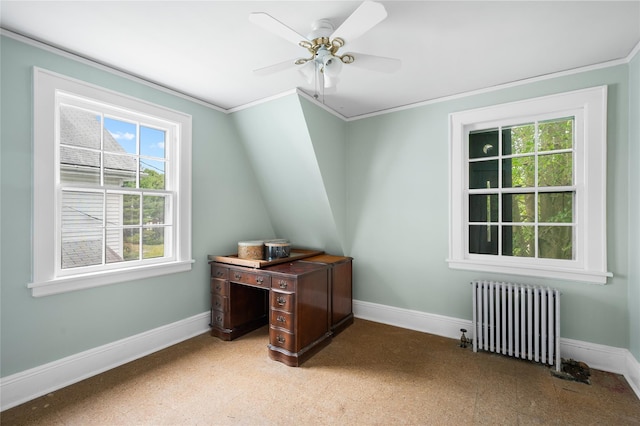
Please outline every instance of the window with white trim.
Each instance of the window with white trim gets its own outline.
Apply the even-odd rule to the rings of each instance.
[[[34,177],[33,282],[29,284],[34,297],[187,270],[191,270],[191,117],[187,115],[38,68],[34,68]]]
[[[451,212],[449,264],[452,268],[602,283],[611,275],[607,270],[606,244],[606,86],[450,114],[450,208]]]

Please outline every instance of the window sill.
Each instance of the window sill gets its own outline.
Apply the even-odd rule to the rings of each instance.
[[[51,295],[95,287],[129,281],[182,272],[190,271],[195,260],[189,260],[187,261],[182,261],[123,269],[113,271],[58,278],[30,283],[26,286],[32,290],[32,297],[38,297]]]
[[[599,284],[607,284],[607,278],[614,276],[611,272],[592,271],[579,269],[561,268],[547,265],[539,267],[528,265],[517,264],[512,265],[483,262],[479,262],[471,260],[454,260],[448,259],[449,268],[465,270],[507,274],[545,278],[567,280]]]

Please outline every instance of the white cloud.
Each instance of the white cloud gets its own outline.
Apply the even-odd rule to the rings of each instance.
[[[164,149],[165,143],[163,142],[159,142],[157,145],[158,148],[163,149]]]
[[[116,133],[112,133],[113,137],[117,140],[122,140],[120,139],[128,140],[132,140],[135,138],[135,134],[128,132],[114,132]]]

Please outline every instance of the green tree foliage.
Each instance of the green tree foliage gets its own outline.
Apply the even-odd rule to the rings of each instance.
[[[154,195],[124,194],[123,199],[123,225],[143,225],[142,232],[142,241],[144,249],[143,257],[158,257],[147,252],[158,253],[162,257],[164,242],[164,235],[163,228],[150,226],[151,225],[165,224],[165,214],[166,200],[164,196]],[[124,256],[125,260],[137,260],[139,256],[139,248],[141,235],[140,228],[130,229],[124,229],[123,237],[125,245],[125,251]],[[165,175],[152,169],[145,169],[140,174],[139,185],[140,189],[165,189]],[[125,182],[125,187],[135,187],[135,182]],[[142,217],[139,213],[142,202]],[[152,246],[160,247],[152,250]]]
[[[514,153],[522,153],[531,154],[505,161],[505,165],[511,163],[511,167],[505,172],[510,174],[511,187],[534,188],[536,180],[535,158],[533,154],[533,146],[537,143],[538,156],[537,187],[550,187],[571,186],[573,182],[573,151],[563,152],[573,147],[573,118],[563,119],[539,123],[537,138],[534,124],[509,128]],[[573,191],[559,191],[557,192],[539,193],[536,201],[538,209],[538,221],[544,223],[571,223],[573,219]],[[538,227],[539,257],[561,259],[569,259],[573,258],[572,239],[572,227],[551,225]],[[532,256],[535,236],[533,227],[515,227],[519,232],[513,232],[513,256]],[[519,201],[511,205],[514,219],[525,217],[535,217],[535,203],[525,202],[525,197],[513,197]]]
[[[165,189],[165,176],[164,174],[149,168],[144,169],[140,176],[140,188],[149,189]]]

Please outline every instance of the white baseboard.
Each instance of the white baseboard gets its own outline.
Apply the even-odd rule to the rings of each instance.
[[[33,399],[147,355],[208,331],[210,318],[209,311],[201,314],[133,336],[95,348],[40,366],[21,372],[0,379],[0,412]]]
[[[640,398],[640,362],[632,355],[630,351],[627,351],[626,362],[626,367],[624,375],[627,381],[630,385],[634,391],[636,395]]]
[[[206,312],[183,320],[96,348],[86,351],[0,379],[0,411],[5,410],[144,356],[208,331],[209,313]],[[466,337],[473,338],[472,321],[355,300],[353,301],[354,315],[359,318],[455,339],[459,339],[461,327],[467,330]],[[593,368],[624,375],[636,394],[640,399],[640,364],[627,349],[618,348],[562,338],[561,343],[561,353],[563,358],[571,358],[585,362]]]
[[[461,335],[460,329],[467,329],[466,337],[472,337],[468,334],[472,332],[472,321],[434,314],[427,313],[367,302],[355,300],[353,300],[353,309],[355,317],[363,319],[427,333],[455,339],[459,339]]]
[[[469,338],[474,338],[472,321],[383,305],[363,301],[353,300],[354,317],[455,339],[459,339],[461,335],[460,328],[468,330],[465,334]],[[584,362],[592,368],[623,375],[640,399],[640,363],[636,360],[628,349],[602,345],[569,339],[561,338],[560,343],[560,350],[562,358],[570,358]]]

